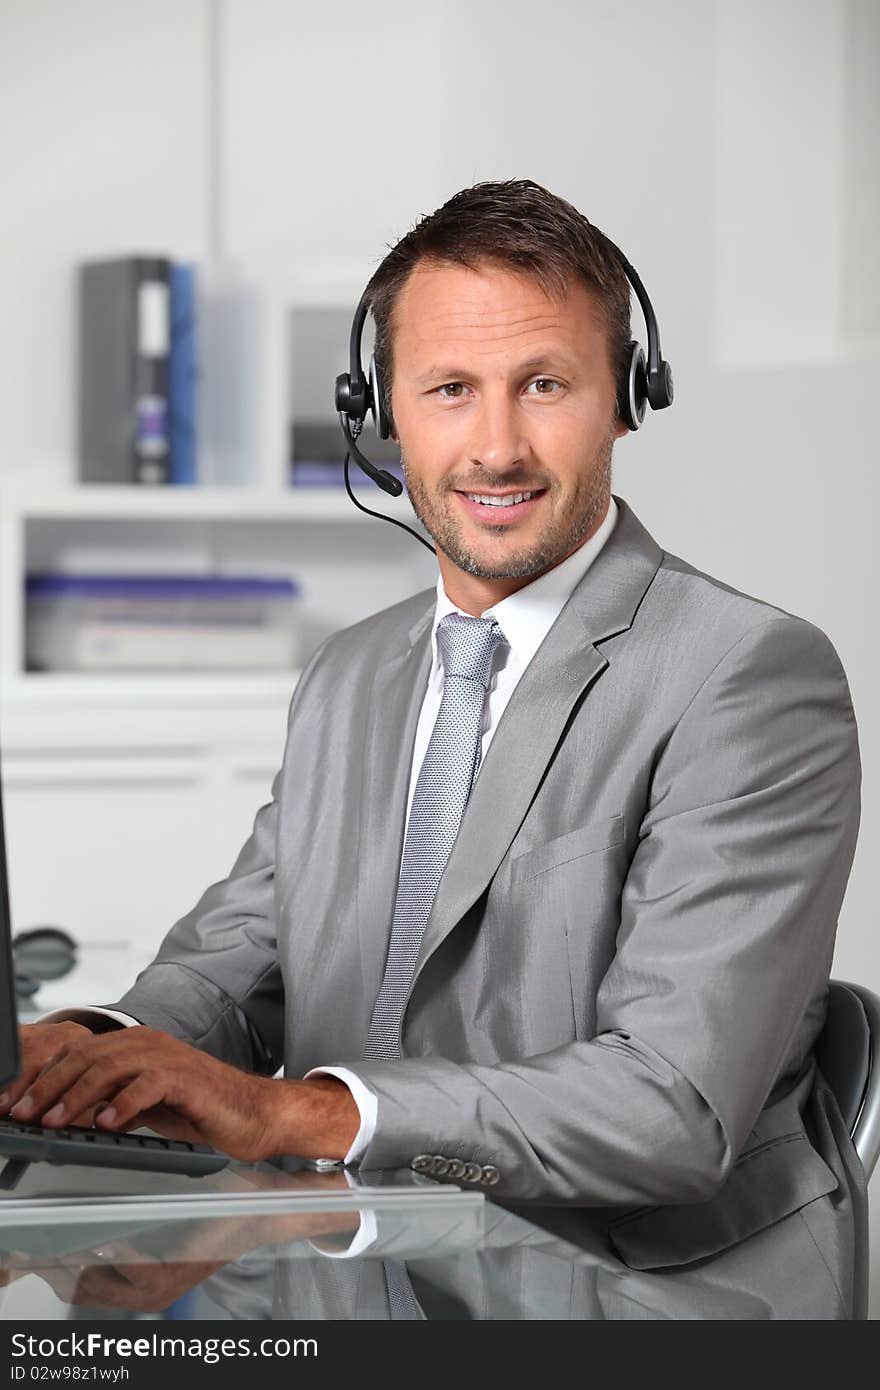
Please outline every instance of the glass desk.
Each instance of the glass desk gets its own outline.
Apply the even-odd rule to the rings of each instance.
[[[802,1317],[804,1291],[787,1271],[741,1260],[742,1248],[680,1268],[637,1270],[621,1262],[605,1236],[600,1213],[567,1208],[509,1208],[413,1173],[320,1173],[291,1159],[282,1164],[232,1165],[221,1173],[197,1179],[120,1170],[32,1165],[12,1192],[0,1193],[0,1320],[77,1319],[94,1322],[117,1318],[259,1320],[388,1319],[401,1314],[390,1292],[390,1270],[402,1271],[416,1303],[408,1316],[450,1320],[768,1319]],[[816,1288],[812,1317],[844,1317],[830,1289]]]

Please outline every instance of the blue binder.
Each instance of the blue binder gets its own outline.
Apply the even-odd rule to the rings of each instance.
[[[197,483],[197,413],[198,367],[196,321],[196,269],[194,265],[172,264],[170,275],[170,306],[171,332],[168,387],[170,426],[170,458],[169,483],[179,485],[191,485]]]

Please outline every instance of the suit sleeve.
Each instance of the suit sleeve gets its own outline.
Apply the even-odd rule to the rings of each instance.
[[[271,800],[257,812],[251,835],[241,850],[228,876],[207,889],[193,909],[170,928],[154,960],[139,974],[133,987],[112,1006],[146,1025],[170,1033],[231,1064],[271,1076],[283,1059],[284,995],[277,946],[277,909],[275,889],[276,842],[282,771],[273,780]],[[326,644],[316,652],[298,684],[288,714],[288,728]]]
[[[857,730],[844,671],[828,638],[808,622],[787,616],[770,620],[744,634],[707,676],[657,753],[646,812],[622,891],[617,951],[599,990],[597,1036],[536,1056],[489,1065],[456,1064],[434,1056],[386,1063],[345,1062],[378,1096],[378,1130],[361,1162],[372,1168],[408,1165],[417,1154],[442,1154],[497,1167],[501,1176],[492,1196],[599,1206],[686,1203],[706,1200],[720,1189],[788,1059],[810,1003],[820,997],[829,972],[836,926],[858,835],[860,770]]]
[[[192,910],[169,930],[154,959],[138,976],[132,988],[113,1006],[145,1025],[172,1034],[229,1063],[271,1075],[277,1068],[282,1048],[283,994],[276,948],[274,877],[274,837],[277,808],[273,783],[273,799],[258,811],[252,832],[226,879],[209,887]]]

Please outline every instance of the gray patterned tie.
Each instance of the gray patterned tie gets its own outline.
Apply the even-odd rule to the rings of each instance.
[[[480,619],[453,613],[441,620],[436,633],[444,671],[444,687],[440,707],[416,784],[407,829],[385,973],[368,1030],[365,1058],[391,1060],[400,1058],[402,1022],[426,926],[442,873],[451,852],[480,762],[483,708],[496,648],[505,638],[495,619]]]
[[[444,689],[438,713],[416,784],[408,824],[385,972],[368,1031],[364,1057],[391,1061],[402,1057],[402,1022],[425,930],[443,870],[453,846],[480,762],[483,710],[496,648],[505,639],[497,622],[453,613],[441,620],[436,634],[444,672]],[[402,1263],[383,1261],[392,1320],[416,1320],[424,1317]]]

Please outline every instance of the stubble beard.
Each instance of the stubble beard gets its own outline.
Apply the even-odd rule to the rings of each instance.
[[[487,579],[534,578],[557,565],[579,547],[604,516],[610,499],[614,437],[611,433],[597,452],[591,468],[587,470],[566,512],[549,521],[542,535],[528,547],[511,553],[495,563],[489,563],[464,543],[461,525],[444,504],[444,493],[434,494],[411,472],[402,453],[401,458],[408,494],[415,513],[438,547],[457,568],[472,576]],[[506,526],[489,527],[490,533],[500,535],[507,530]],[[548,486],[551,502],[558,485]]]

